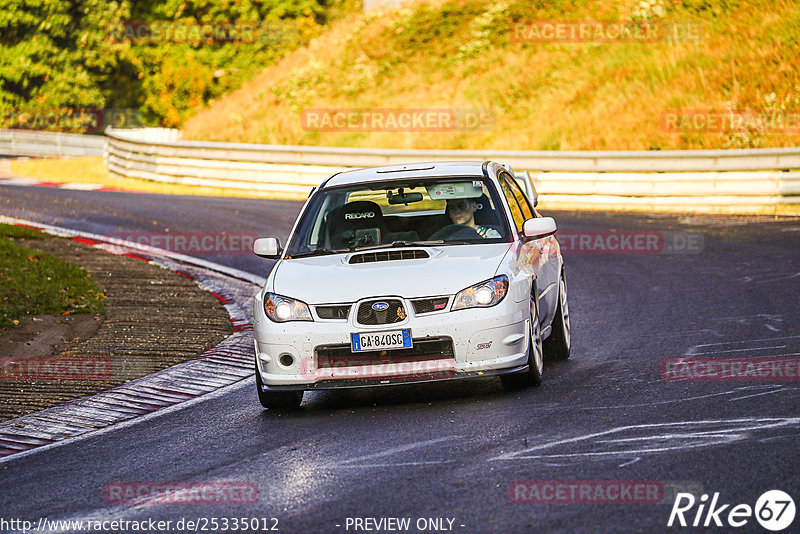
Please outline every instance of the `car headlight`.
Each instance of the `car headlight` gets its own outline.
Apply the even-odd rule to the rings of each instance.
[[[454,303],[451,309],[452,311],[469,308],[478,307],[490,307],[495,305],[502,301],[508,290],[508,277],[505,275],[501,275],[494,278],[469,287],[459,292],[454,299]]]
[[[264,296],[264,310],[268,318],[275,322],[279,323],[293,321],[313,321],[308,305],[301,301],[272,293],[266,293]]]

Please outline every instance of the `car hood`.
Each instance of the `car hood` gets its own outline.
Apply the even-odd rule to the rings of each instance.
[[[277,294],[299,299],[309,304],[339,303],[352,302],[368,297],[397,296],[412,298],[453,294],[469,286],[493,277],[510,246],[509,243],[478,245],[458,245],[439,247],[413,247],[417,250],[425,250],[431,257],[424,259],[408,259],[349,264],[350,258],[363,252],[284,260],[278,263],[273,273],[271,286]],[[408,251],[412,248],[393,248],[392,251]]]

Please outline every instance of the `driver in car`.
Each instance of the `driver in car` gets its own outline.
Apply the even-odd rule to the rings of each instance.
[[[468,199],[448,199],[447,202],[446,212],[449,216],[454,224],[469,226],[478,232],[484,238],[498,238],[502,236],[497,230],[476,224],[474,216],[478,208],[478,204],[476,200]]]

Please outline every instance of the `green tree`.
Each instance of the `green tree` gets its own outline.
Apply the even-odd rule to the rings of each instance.
[[[105,35],[106,28],[126,15],[127,3],[109,2],[98,0],[0,0],[0,107],[6,120],[16,120],[16,125],[23,126],[20,111],[34,112],[29,116],[62,109],[103,108],[111,95],[118,73],[124,72],[131,59],[128,44],[110,42]]]
[[[288,52],[306,43],[329,19],[358,8],[357,0],[168,0],[164,1],[40,0],[0,0],[0,127],[22,127],[82,131],[87,122],[79,111],[108,108],[137,108],[147,124],[179,127],[185,119],[213,99],[240,86],[243,81]],[[254,38],[231,42],[223,40],[188,38],[136,39],[127,33],[136,23],[148,25],[156,23],[197,27],[203,24],[251,24],[258,29]],[[75,111],[74,120],[60,120],[56,124],[36,123],[36,116],[63,111],[62,118],[69,116],[71,110]]]

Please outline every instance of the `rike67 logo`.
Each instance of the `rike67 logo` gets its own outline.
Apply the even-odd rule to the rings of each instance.
[[[788,494],[780,490],[770,490],[761,495],[757,500],[754,508],[747,504],[732,505],[719,503],[719,493],[715,492],[710,502],[708,494],[703,494],[698,501],[692,493],[678,493],[674,503],[667,523],[667,527],[678,526],[707,527],[714,526],[721,527],[725,526],[737,528],[749,525],[753,518],[765,529],[775,532],[786,530],[794,521],[796,510],[794,501]]]

